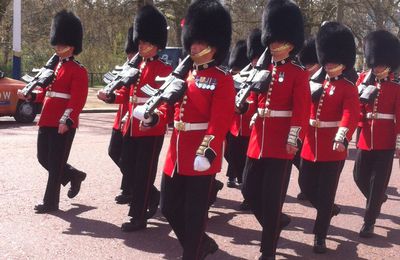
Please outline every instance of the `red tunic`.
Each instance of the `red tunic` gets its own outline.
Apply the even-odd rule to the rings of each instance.
[[[149,97],[140,90],[142,87],[147,84],[156,89],[160,87],[160,84],[156,83],[155,80],[157,76],[164,77],[168,76],[172,71],[172,67],[157,59],[151,59],[146,61],[142,61],[139,67],[140,71],[140,76],[137,82],[129,87],[123,87],[115,92],[116,96],[115,103],[122,104],[129,102],[128,109],[129,117],[122,129],[123,135],[125,135],[129,132],[130,136],[157,136],[164,135],[166,131],[167,115],[165,106],[161,106],[159,109],[160,111],[158,124],[151,128],[149,128],[144,131],[139,129],[140,120],[132,116],[132,112],[136,106],[144,104]],[[137,98],[137,102],[130,102]]]
[[[128,104],[124,103],[125,104],[120,104],[114,120],[113,129],[117,130],[121,130],[121,121],[124,117],[128,111]]]
[[[333,141],[337,132],[339,127],[345,127],[349,129],[346,135],[347,140],[350,141],[353,133],[357,125],[359,113],[358,91],[354,84],[342,77],[338,79],[329,81],[327,79],[324,83],[324,93],[321,97],[319,102],[315,102],[311,104],[310,119],[321,121],[321,124],[327,122],[338,122],[338,126],[332,127],[325,127],[317,128],[309,124],[303,147],[301,153],[301,157],[310,161],[336,161],[345,160],[347,156],[347,151],[341,152],[333,150]],[[318,116],[317,110],[320,104],[320,112]]]
[[[230,133],[234,136],[239,137],[237,136],[249,137],[251,132],[250,123],[252,115],[253,114],[249,113],[239,114],[235,113],[230,129]],[[255,94],[251,94],[247,101],[249,105],[248,111],[254,111],[254,107],[253,109],[254,103],[251,96]]]
[[[272,71],[275,66],[276,72],[272,77],[273,79],[270,99],[268,107],[266,104],[268,92],[263,93],[254,96],[255,107],[263,109],[267,107],[269,110],[291,112],[292,115],[287,117],[262,117],[258,116],[253,127],[250,138],[247,156],[254,159],[267,158],[292,159],[294,155],[288,154],[286,150],[286,146],[289,132],[292,126],[301,127],[299,138],[303,139],[309,117],[309,109],[311,97],[308,72],[300,66],[289,60],[283,63],[272,64],[268,67]],[[254,114],[255,110],[247,112]]]
[[[88,91],[88,79],[87,70],[79,63],[72,59],[64,59],[61,65],[56,73],[56,77],[53,83],[49,85],[46,89],[39,88],[35,91],[37,95],[36,96],[35,102],[43,102],[43,107],[38,125],[42,127],[59,127],[59,121],[63,115],[66,109],[73,109],[69,117],[73,122],[72,128],[77,128],[79,124],[79,116],[86,102]],[[68,99],[56,97],[46,97],[45,95],[47,91],[52,91],[60,93],[69,94],[70,98]]]
[[[378,150],[395,149],[396,137],[400,132],[400,87],[398,83],[386,79],[380,83],[380,88],[379,93],[373,104],[362,104],[360,123],[362,127],[357,147],[363,150]],[[393,115],[394,119],[367,119],[367,114],[372,112],[389,115]],[[378,82],[374,84],[378,87]]]
[[[184,131],[179,131],[174,128],[164,168],[165,174],[171,176],[177,166],[177,172],[182,175],[210,175],[218,173],[221,169],[225,136],[229,129],[234,112],[234,103],[235,93],[233,80],[231,75],[214,66],[209,68],[201,70],[194,70],[190,72],[186,80],[188,87],[184,98],[174,106],[175,110],[174,118],[175,122],[180,120],[187,123],[208,123],[208,127],[204,130]],[[210,169],[202,172],[195,171],[193,168],[197,150],[201,144],[205,135],[213,135],[215,138],[211,141],[210,145],[217,157],[212,161]]]

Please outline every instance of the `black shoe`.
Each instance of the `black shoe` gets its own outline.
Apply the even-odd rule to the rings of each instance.
[[[234,178],[231,179],[230,177],[227,182],[227,187],[230,188],[236,188],[237,186],[237,184]]]
[[[336,216],[340,213],[341,209],[337,204],[334,204],[332,209],[331,216],[331,217]]]
[[[136,221],[132,219],[131,220],[130,222],[123,223],[121,226],[122,231],[125,232],[132,232],[140,230],[145,229],[147,225],[147,221]]]
[[[313,252],[316,253],[321,254],[326,253],[327,249],[324,237],[320,237],[316,235],[315,234],[314,241]]]
[[[297,194],[297,199],[300,200],[307,200],[306,194],[303,193],[303,192],[299,192],[301,193]]]
[[[215,184],[214,188],[213,193],[209,202],[209,207],[215,203],[217,198],[217,193],[222,189],[224,185],[221,181],[217,180],[215,180]]]
[[[206,235],[203,241],[200,253],[200,259],[205,259],[208,255],[213,254],[219,249],[219,248],[217,244],[213,239]]]
[[[148,207],[148,209],[146,213],[146,219],[149,219],[153,217],[156,213],[157,212],[160,200],[160,191],[156,190],[158,191],[152,196],[151,195],[150,201]]]
[[[298,192],[297,199],[302,201],[307,200],[306,195],[302,192],[300,192],[299,194]]]
[[[291,220],[290,216],[284,213],[282,213],[280,221],[280,230],[282,230],[290,224]]]
[[[116,204],[117,203],[118,204],[127,204],[131,202],[132,200],[132,195],[121,194],[115,197]]]
[[[57,211],[59,210],[58,206],[51,206],[43,204],[37,204],[39,205],[35,205],[34,209],[36,212],[34,213],[41,214]]]
[[[71,179],[71,186],[67,194],[67,195],[69,198],[73,198],[79,193],[81,186],[82,181],[85,180],[87,174],[81,171],[77,171]]]
[[[239,205],[239,210],[242,211],[247,211],[251,210],[250,204],[245,200]]]
[[[364,223],[359,233],[359,236],[363,238],[369,238],[373,236],[374,234],[374,224],[368,224]]]

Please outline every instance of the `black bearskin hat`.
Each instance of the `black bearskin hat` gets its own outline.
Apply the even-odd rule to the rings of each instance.
[[[52,46],[59,45],[63,45],[70,46],[74,47],[73,55],[78,55],[82,50],[83,28],[80,19],[73,13],[65,10],[61,10],[63,11],[58,12],[53,19],[51,26],[50,37],[50,42]]]
[[[218,0],[194,0],[189,7],[185,18],[182,33],[182,43],[186,52],[190,53],[191,44],[197,41],[206,43],[217,50],[214,56],[217,65],[222,63],[227,55],[229,50],[231,39],[232,29],[230,13],[226,10]]]
[[[275,41],[282,42],[288,42],[294,45],[294,49],[289,53],[294,57],[302,47],[304,40],[304,30],[303,17],[300,9],[295,2],[288,0],[270,0],[265,7],[262,18],[262,42],[264,46],[270,46],[268,45]]]
[[[253,60],[255,58],[259,58],[262,54],[265,49],[261,41],[261,37],[262,33],[260,29],[257,28],[252,30],[247,39],[247,56],[249,60]]]
[[[133,40],[139,42],[139,40],[145,41],[157,46],[159,49],[163,49],[166,47],[168,34],[167,23],[166,19],[162,13],[156,8],[152,5],[144,5],[138,12],[135,18],[134,23]]]
[[[378,30],[368,34],[364,41],[364,53],[366,60],[367,65],[371,68],[381,65],[390,67],[392,71],[396,70],[400,64],[400,43],[398,39],[394,35],[387,31],[383,30]]]
[[[356,53],[356,49],[354,37],[350,29],[342,24],[335,22],[325,22],[321,27],[317,35],[316,40],[316,45],[317,55],[319,63],[323,66],[329,63],[334,63],[341,64],[345,65],[347,69],[353,68],[355,61]]]
[[[135,53],[138,51],[138,41],[133,41],[133,27],[131,26],[128,30],[128,32],[125,43],[125,52],[126,54]]]
[[[299,53],[298,55],[300,63],[304,66],[309,65],[317,64],[318,62],[318,60],[316,50],[315,38],[313,37],[306,41],[303,48]]]
[[[240,70],[250,63],[250,62],[247,56],[247,52],[246,41],[242,40],[239,40],[235,45],[230,54],[228,65],[230,69],[231,69],[235,68]]]

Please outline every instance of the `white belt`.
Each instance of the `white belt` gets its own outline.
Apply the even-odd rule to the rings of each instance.
[[[369,119],[381,119],[394,120],[395,118],[394,114],[377,113],[374,113],[370,112],[366,114],[366,118]]]
[[[71,95],[69,94],[59,92],[51,91],[47,91],[45,95],[46,97],[50,97],[52,98],[54,97],[66,99],[70,99],[71,97]]]
[[[289,111],[271,110],[267,108],[263,109],[262,108],[258,108],[258,115],[261,117],[291,117],[292,115],[292,111]]]
[[[131,103],[146,103],[149,98],[145,97],[134,97],[130,96],[129,101]]]
[[[311,119],[309,121],[310,126],[312,126],[318,128],[330,128],[339,127],[340,123],[340,121],[322,121]]]
[[[174,121],[174,128],[180,131],[191,131],[200,130],[204,130],[208,128],[208,123],[188,123],[180,121]]]

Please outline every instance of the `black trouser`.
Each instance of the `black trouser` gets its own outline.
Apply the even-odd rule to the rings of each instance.
[[[335,197],[340,176],[345,161],[314,162],[302,159],[300,165],[300,171],[301,175],[300,184],[301,189],[305,194],[307,198],[317,210],[317,214],[314,226],[313,233],[325,239],[331,221],[332,211],[334,205]]]
[[[227,176],[231,179],[237,179],[240,184],[242,181],[243,172],[246,160],[246,155],[249,141],[249,137],[243,136],[235,136],[228,132],[227,137],[227,147],[225,159],[226,159],[228,163]]]
[[[244,179],[242,191],[244,197],[249,203],[252,210],[262,227],[261,252],[267,256],[271,256],[275,255],[278,240],[280,233],[280,221],[283,203],[286,195],[288,184],[288,179],[290,175],[291,165],[291,160],[286,159],[266,158],[257,159],[247,158],[244,173]]]
[[[78,170],[66,163],[68,159],[73,140],[75,135],[76,129],[71,128],[64,134],[58,134],[58,128],[52,127],[40,127],[38,132],[37,147],[37,157],[40,164],[49,172],[49,176],[43,201],[44,204],[50,206],[58,206],[60,194],[60,184],[65,185],[71,180]]]
[[[157,169],[159,156],[163,143],[164,135],[159,136],[150,136],[136,137],[124,136],[124,148],[126,148],[123,152],[121,159],[121,169],[123,169],[124,174],[126,173],[130,175],[129,180],[133,181],[129,184],[132,189],[133,198],[130,207],[129,214],[134,220],[141,221],[145,221],[149,201],[151,196],[158,192],[154,185]]]
[[[358,187],[367,200],[366,203],[366,210],[364,218],[364,222],[367,224],[375,224],[375,222],[380,213],[381,207],[391,174],[393,161],[394,150],[375,150],[369,151],[361,150],[357,150],[356,159],[353,174],[354,179]]]
[[[162,179],[161,188],[161,206],[162,212],[168,221],[176,235],[183,248],[183,260],[197,260],[200,256],[200,250],[202,242],[206,237],[205,232],[209,202],[214,188],[215,180],[215,175],[201,176],[186,176],[180,175],[175,171],[173,178],[164,174]]]
[[[123,136],[121,131],[119,130],[113,129],[111,135],[111,137],[108,149],[108,154],[115,164],[120,168],[120,163],[121,157],[123,150]],[[124,173],[121,169],[122,177],[120,189],[122,190],[122,194],[123,194],[127,195],[132,193],[130,186],[129,188],[129,183],[133,183],[129,180],[129,174],[124,174]]]

